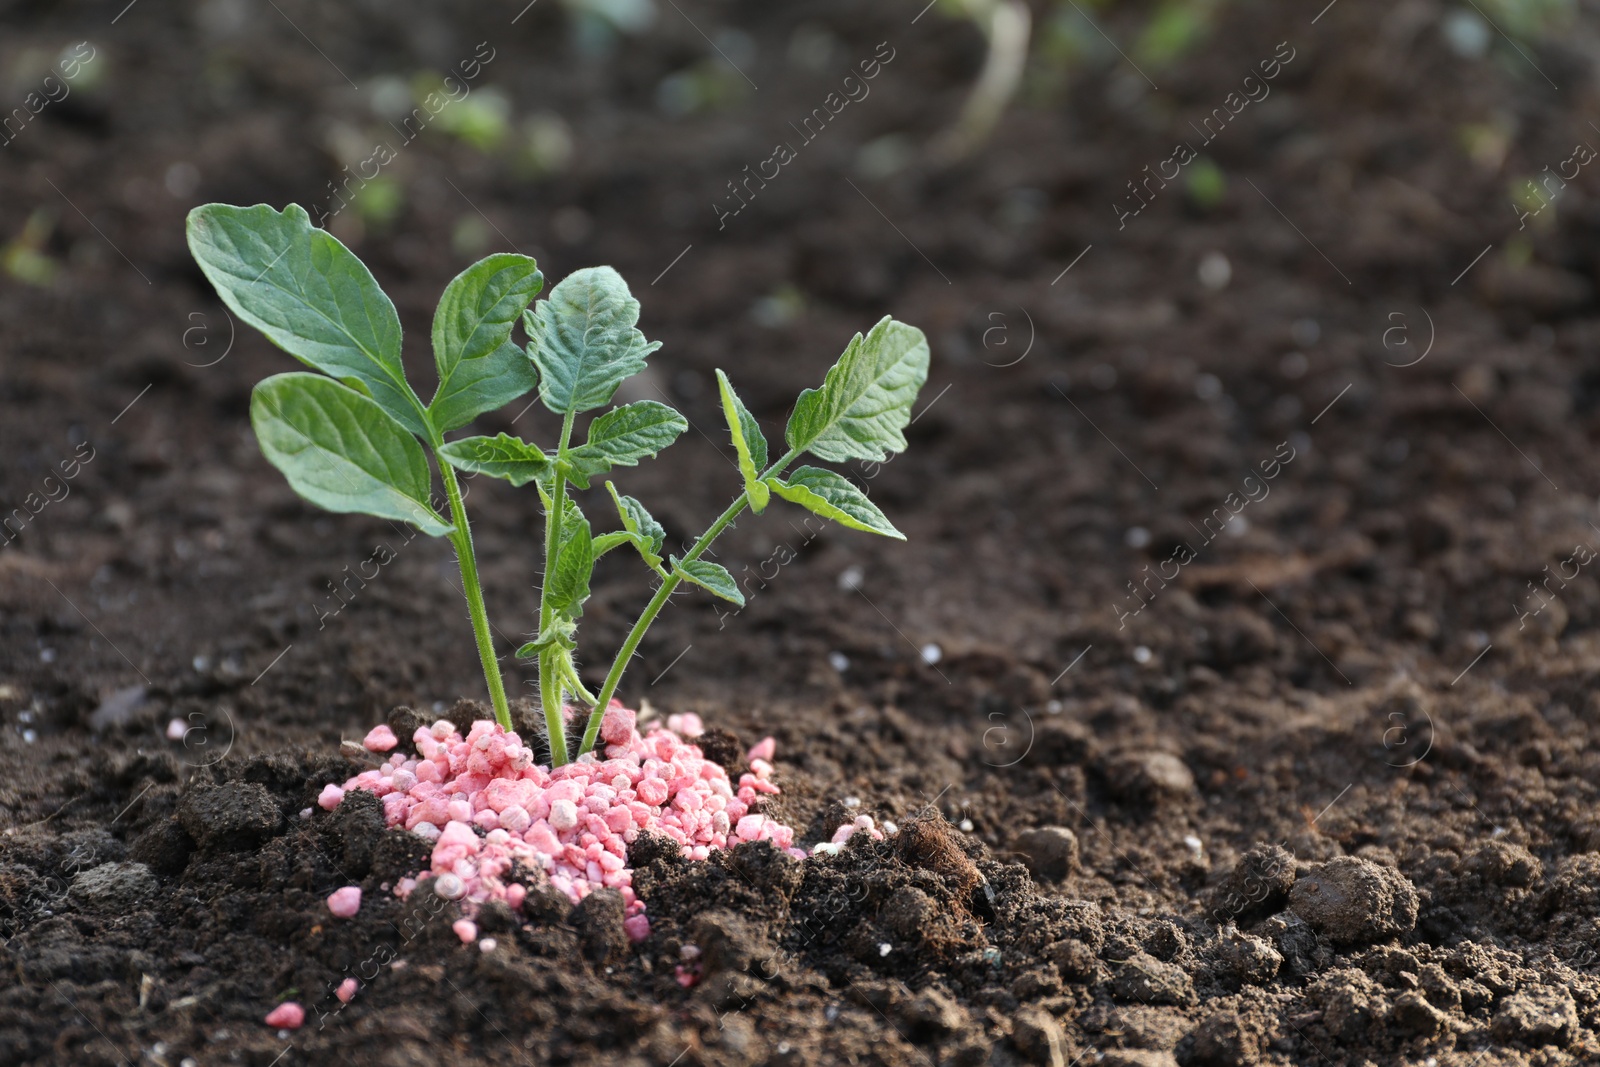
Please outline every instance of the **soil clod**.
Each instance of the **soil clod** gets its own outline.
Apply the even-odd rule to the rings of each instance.
[[[589,894],[572,909],[571,922],[578,929],[584,957],[597,964],[612,963],[622,958],[627,952],[630,942],[623,924],[626,917],[623,897],[616,890],[598,889]]]
[[[1024,1008],[1017,1014],[1012,1035],[1012,1042],[1032,1063],[1048,1067],[1066,1067],[1066,1042],[1059,1023],[1047,1012],[1037,1008]]]
[[[1121,754],[1108,758],[1104,769],[1107,785],[1113,796],[1128,802],[1147,804],[1185,800],[1193,796],[1196,790],[1195,779],[1188,766],[1177,756],[1167,752],[1152,751]]]
[[[1059,881],[1076,871],[1079,865],[1079,844],[1076,834],[1066,827],[1050,826],[1026,831],[1016,837],[1014,848],[1023,855],[1025,862],[1036,878],[1047,881]]]
[[[1565,1046],[1578,1029],[1579,1020],[1575,1003],[1571,995],[1562,990],[1545,988],[1532,990],[1511,995],[1495,1011],[1491,1029],[1496,1039],[1515,1042],[1532,1047],[1550,1045]]]
[[[185,831],[207,851],[234,851],[256,847],[278,832],[284,820],[278,803],[266,786],[252,782],[237,782],[226,785],[201,785],[190,788],[179,803],[177,813]]]
[[[1247,923],[1275,913],[1285,906],[1295,879],[1295,860],[1291,853],[1280,845],[1256,846],[1243,855],[1235,866],[1224,875],[1211,890],[1209,898],[1213,921],[1222,922],[1230,920]]]
[[[1326,863],[1311,866],[1300,874],[1290,893],[1290,905],[1294,912],[1337,946],[1364,944],[1411,931],[1416,922],[1420,900],[1413,885],[1396,870],[1363,858],[1340,857]]]
[[[1184,1067],[1250,1067],[1260,1061],[1262,1036],[1258,1027],[1237,1013],[1225,1010],[1212,1012],[1202,1020],[1179,1049],[1179,1058]]]
[[[159,882],[149,866],[139,862],[110,862],[83,871],[73,879],[71,887],[71,900],[91,910],[108,913],[123,912],[142,905],[159,891]]]
[[[1194,991],[1191,979],[1181,966],[1161,961],[1146,953],[1140,952],[1114,966],[1113,990],[1120,999],[1140,1004],[1186,1006],[1194,1000]]]

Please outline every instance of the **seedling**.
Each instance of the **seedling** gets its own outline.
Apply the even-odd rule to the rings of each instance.
[[[254,387],[250,415],[262,452],[303,498],[327,510],[409,522],[426,534],[449,538],[456,551],[472,626],[496,718],[509,731],[511,719],[484,603],[458,471],[536,486],[546,519],[537,635],[516,653],[538,662],[540,696],[553,766],[569,762],[565,707],[579,704],[589,711],[574,757],[592,751],[606,710],[640,642],[674,591],[685,581],[743,607],[744,597],[730,572],[700,557],[747,507],[761,513],[775,495],[847,527],[904,540],[867,495],[839,473],[811,466],[787,469],[806,452],[824,461],[882,461],[907,447],[903,432],[928,369],[929,349],[921,331],[887,317],[850,342],[819,388],[801,392],[786,428],[784,454],[771,460],[765,436],[723,372],[716,371],[720,396],[744,488],[683,555],[663,555],[665,532],[640,502],[604,482],[622,529],[597,535],[569,489],[588,489],[599,476],[658,454],[688,428],[687,419],[666,404],[646,400],[614,407],[589,421],[584,444],[572,444],[578,416],[609,406],[621,382],[642,370],[657,347],[637,329],[639,304],[610,266],[576,270],[530,308],[544,281],[533,259],[518,254],[493,254],[463,271],[446,287],[433,320],[432,344],[439,385],[426,404],[409,384],[401,360],[401,326],[393,304],[361,261],[332,235],[313,227],[303,208],[209,204],[190,212],[187,241],[197,262],[230,310],[315,371],[276,374]],[[594,694],[584,688],[575,663],[577,629],[596,559],[626,545],[660,581]],[[507,405],[537,388],[543,405],[563,419],[556,447],[550,451],[508,434],[445,439],[484,413]],[[444,487],[448,518],[433,507],[430,451]],[[519,317],[528,339],[525,351],[510,340]]]

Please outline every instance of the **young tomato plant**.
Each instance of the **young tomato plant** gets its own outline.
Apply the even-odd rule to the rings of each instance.
[[[642,638],[683,581],[742,606],[743,596],[729,571],[700,557],[746,508],[761,513],[775,495],[850,528],[905,539],[859,488],[834,471],[792,464],[807,453],[826,461],[881,461],[905,448],[904,428],[928,370],[929,350],[921,331],[886,317],[864,336],[857,333],[819,387],[801,392],[786,428],[786,452],[774,459],[759,425],[718,369],[720,397],[743,483],[743,490],[682,556],[662,556],[665,532],[640,502],[604,482],[622,529],[597,535],[570,490],[588,490],[594,478],[658,453],[689,428],[686,418],[665,404],[646,400],[611,408],[588,422],[583,444],[573,444],[578,416],[609,406],[621,382],[640,371],[658,345],[638,331],[639,305],[618,273],[606,266],[575,271],[530,308],[544,281],[532,258],[494,254],[466,269],[447,286],[433,318],[432,342],[439,385],[426,404],[408,383],[401,360],[401,328],[394,306],[359,259],[333,236],[312,226],[305,210],[211,204],[191,211],[187,226],[190,251],[231,311],[316,372],[278,373],[254,388],[250,417],[263,453],[303,498],[328,510],[409,522],[427,534],[449,538],[456,551],[472,626],[496,718],[508,731],[512,724],[489,625],[457,470],[536,486],[544,511],[544,563],[536,636],[516,653],[537,660],[541,703],[553,766],[593,750],[603,717]],[[660,582],[611,664],[598,695],[585,689],[575,664],[577,628],[596,559],[627,545]],[[481,416],[535,390],[544,405],[563,420],[556,444],[550,451],[508,434],[445,439]],[[574,704],[589,709],[574,751],[569,748],[565,711]],[[448,519],[434,507],[430,451],[444,486]],[[529,341],[524,350],[510,340],[519,318]]]

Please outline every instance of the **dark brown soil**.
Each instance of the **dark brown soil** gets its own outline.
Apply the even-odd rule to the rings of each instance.
[[[1522,231],[1510,192],[1598,139],[1593,5],[1558,32],[1464,59],[1441,28],[1457,9],[1433,0],[1227,7],[1206,45],[1147,81],[1114,53],[1034,84],[971,163],[872,177],[856,167],[863,145],[926,145],[955,112],[983,57],[976,32],[916,3],[666,4],[650,34],[587,52],[562,5],[364,5],[141,2],[129,9],[0,1],[0,77],[8,109],[40,83],[58,50],[88,37],[103,79],[42,110],[0,152],[0,245],[36,216],[58,274],[47,288],[0,276],[0,512],[17,518],[0,546],[0,930],[0,1064],[415,1064],[1574,1064],[1600,1061],[1600,586],[1586,565],[1598,545],[1600,171],[1587,167]],[[434,714],[483,690],[446,545],[303,506],[258,454],[245,417],[250,386],[291,361],[229,323],[183,248],[182,215],[198,201],[324,203],[341,140],[390,137],[367,101],[380,76],[450,70],[486,40],[496,53],[475,84],[504,92],[515,117],[559,113],[575,138],[571,164],[551,174],[430,130],[388,168],[405,195],[391,223],[336,221],[401,307],[419,382],[432,301],[478,252],[517,246],[554,277],[611,262],[643,298],[646,333],[665,342],[640,395],[668,395],[703,432],[622,479],[681,539],[695,534],[735,491],[711,370],[727,368],[771,435],[851,334],[888,312],[929,332],[935,365],[904,457],[858,474],[910,543],[808,528],[780,508],[740,524],[717,550],[753,595],[737,616],[684,596],[647,640],[622,695],[779,745],[780,814],[815,842],[857,812],[899,822],[900,834],[804,864],[750,845],[693,866],[646,845],[634,857],[655,933],[629,947],[611,907],[534,894],[528,922],[484,915],[493,953],[460,945],[446,902],[385,892],[423,853],[362,800],[301,820],[320,784],[350,773],[339,747],[403,704]],[[470,493],[481,561],[512,684],[537,572],[531,496],[479,482]],[[1204,149],[1228,181],[1209,207],[1172,183],[1119,229],[1116,208],[1261,62],[1293,51],[1276,80]],[[894,50],[865,100],[851,105],[722,230],[712,205],[883,41]],[[583,630],[595,649],[614,649],[644,597],[638,574],[620,564],[601,572]],[[683,117],[657,107],[662,79],[691,69],[719,102]],[[260,1021],[283,998],[314,1008],[306,1028],[282,1037]],[[332,920],[321,898],[350,881],[367,890],[357,921]],[[481,428],[551,435],[538,409],[485,416]],[[1102,29],[1130,42],[1149,10],[1095,8]],[[332,594],[382,543],[396,555],[379,577]],[[674,980],[684,944],[701,948],[694,989]],[[330,990],[348,974],[364,987],[343,1011]],[[755,91],[708,46],[702,28],[760,85]],[[1039,34],[1073,13],[1034,3]]]

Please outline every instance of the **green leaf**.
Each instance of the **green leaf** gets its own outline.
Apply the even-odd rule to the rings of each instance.
[[[625,544],[632,544],[640,548],[643,544],[643,539],[636,534],[625,531],[606,533],[593,538],[593,556],[598,559],[613,549]]]
[[[723,410],[738,457],[738,463],[752,511],[759,513],[765,509],[770,498],[770,490],[760,479],[760,472],[768,463],[768,446],[757,421],[740,400],[724,372],[718,368],[717,375]]]
[[[661,345],[647,340],[636,327],[640,308],[621,276],[609,266],[578,270],[551,289],[549,296],[524,314],[524,327],[531,340],[527,352],[541,374],[540,398],[549,409],[559,414],[592,410],[610,403],[620,382],[644,369],[646,357]]]
[[[746,602],[732,575],[722,566],[702,560],[682,562],[674,555],[671,559],[671,570],[683,579],[706,590],[714,595],[743,607]]]
[[[547,578],[545,594],[547,602],[555,614],[572,618],[581,615],[582,605],[590,594],[589,581],[593,570],[595,557],[590,526],[574,505],[566,509],[559,532],[560,542],[554,573]]]
[[[190,251],[227,306],[246,323],[262,331],[275,344],[308,365],[371,395],[379,407],[416,435],[429,437],[421,402],[405,379],[401,356],[401,327],[395,308],[366,267],[350,250],[327,232],[312,227],[306,210],[292,203],[281,213],[264,204],[246,208],[210,203],[194,209],[188,217],[187,234]]]
[[[613,483],[607,481],[606,486],[614,501],[625,530],[638,538],[636,546],[645,562],[653,569],[661,565],[660,549],[664,546],[665,536],[664,528],[651,515],[638,500],[630,496],[619,495]]]
[[[795,470],[787,481],[775,476],[766,479],[774,492],[785,499],[801,505],[814,513],[850,528],[878,534],[904,541],[904,535],[893,526],[882,512],[863,492],[847,479],[834,472],[810,466],[803,466]]]
[[[284,474],[295,491],[309,501],[331,512],[363,514],[409,522],[430,535],[443,536],[453,530],[429,505],[433,478],[425,455],[417,439],[371,399],[325,376],[295,371],[270,377],[257,385],[252,394],[251,421],[265,457]]]
[[[828,371],[821,389],[809,389],[800,394],[786,430],[786,439],[791,448],[805,450],[825,460],[839,462],[851,459],[881,461],[907,447],[902,431],[909,421],[911,408],[928,374],[929,349],[922,331],[885,316],[864,338],[857,333],[834,367]]]
[[[688,427],[688,421],[679,413],[663,403],[646,400],[619,407],[597,418],[591,425],[586,443],[566,453],[570,477],[579,488],[588,489],[590,478],[619,465],[634,466],[644,456],[653,456],[676,440]]]
[[[518,648],[515,654],[516,658],[534,658],[546,651],[562,650],[571,651],[576,649],[575,635],[577,626],[568,618],[557,616],[552,618],[551,624],[547,632],[537,636],[531,641]]]
[[[535,446],[516,437],[503,433],[495,437],[475,436],[448,442],[439,449],[439,455],[454,468],[467,472],[485,474],[507,480],[514,486],[521,487],[532,481],[548,482],[554,469],[549,458]]]
[[[537,374],[521,348],[509,342],[513,326],[544,284],[534,259],[516,254],[496,254],[481,260],[456,277],[444,291],[433,319],[432,342],[440,384],[427,412],[439,433],[458,429],[486,411],[492,411],[530,392],[537,384]]]

